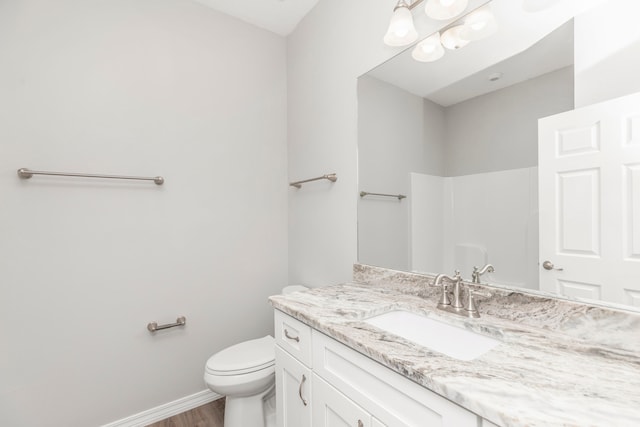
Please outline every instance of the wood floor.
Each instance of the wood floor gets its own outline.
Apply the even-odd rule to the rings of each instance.
[[[147,427],[223,427],[224,409],[225,399],[221,398],[207,404],[152,424]]]

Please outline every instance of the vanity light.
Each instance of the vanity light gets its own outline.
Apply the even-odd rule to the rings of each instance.
[[[399,0],[392,15],[388,30],[384,38],[385,45],[394,46],[405,46],[414,42],[418,36],[417,32],[414,26],[412,14],[407,3],[403,0]]]
[[[465,25],[458,25],[448,29],[442,33],[441,38],[441,42],[444,47],[451,50],[455,50],[464,47],[471,41],[462,36],[465,29]]]
[[[489,36],[497,31],[497,24],[495,18],[488,4],[471,13],[464,21],[464,28],[461,32],[461,36],[466,40],[471,41],[476,41]]]
[[[438,20],[446,20],[451,19],[461,14],[466,8],[469,0],[427,0],[425,7],[425,12],[430,18]]]
[[[416,45],[412,52],[412,57],[416,60],[422,62],[432,62],[441,58],[444,54],[444,47],[451,50],[455,50],[465,46],[471,41],[479,40],[493,34],[497,29],[497,23],[488,3],[464,18],[464,23],[459,20],[443,32],[433,34]],[[412,10],[425,0],[398,0],[393,12],[387,32],[384,37],[385,44],[392,46],[405,46],[411,44],[417,39],[418,35],[413,22]],[[425,12],[431,19],[446,20],[456,17],[465,11],[468,5],[468,0],[426,0]],[[555,1],[553,0],[536,0],[540,1]]]
[[[445,54],[440,38],[440,34],[437,32],[416,45],[412,52],[412,57],[416,60],[422,62],[432,62],[441,58]]]

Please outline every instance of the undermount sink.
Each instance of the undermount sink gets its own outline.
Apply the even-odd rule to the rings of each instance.
[[[499,345],[500,341],[468,330],[406,311],[392,311],[362,321],[422,346],[460,360],[467,361],[475,359]]]

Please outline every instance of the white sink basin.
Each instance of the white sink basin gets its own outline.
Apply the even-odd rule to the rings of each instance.
[[[480,334],[406,311],[393,311],[364,320],[364,322],[413,342],[422,346],[460,360],[469,361],[478,357],[499,345],[501,341]]]

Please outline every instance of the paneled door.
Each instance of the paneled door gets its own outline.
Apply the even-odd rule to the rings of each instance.
[[[540,283],[541,290],[559,293],[563,295],[640,306],[640,93],[639,93],[540,119],[539,126]]]

